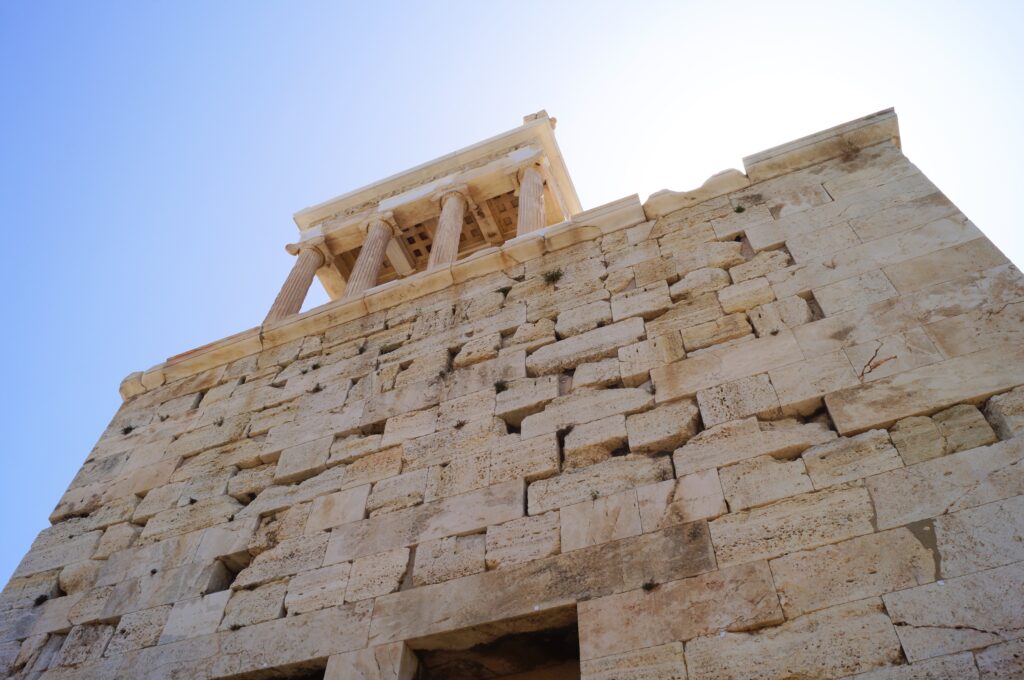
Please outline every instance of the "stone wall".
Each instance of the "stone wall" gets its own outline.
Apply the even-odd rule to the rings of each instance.
[[[409,679],[431,649],[456,649],[575,621],[582,677],[591,680],[751,678],[1007,678],[1024,676],[1024,281],[1019,271],[889,141],[785,167],[741,188],[324,330],[138,394],[124,402],[0,597],[0,671],[21,678],[222,678],[305,677]],[[572,677],[556,670],[545,676],[485,664],[466,677]]]

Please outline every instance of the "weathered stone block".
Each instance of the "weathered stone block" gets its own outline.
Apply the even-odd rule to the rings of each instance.
[[[502,524],[489,526],[486,532],[486,565],[488,569],[494,569],[513,566],[559,553],[560,549],[560,515],[558,510],[534,516],[526,517]]]
[[[638,487],[637,492],[643,532],[650,532],[663,528],[707,518],[713,518],[726,513],[727,509],[716,470],[712,469],[653,484]]]
[[[768,455],[791,459],[811,446],[832,440],[837,436],[821,423],[802,423],[789,419],[770,422],[760,422],[755,418],[747,418],[710,427],[699,433],[674,453],[673,459],[676,472],[679,476],[701,470],[724,466],[761,455]]]
[[[769,455],[763,455],[744,460],[723,468],[719,471],[722,487],[730,509],[734,511],[745,509],[789,497],[813,491],[814,487],[802,459],[789,460],[782,457],[777,458]]]
[[[561,551],[566,552],[640,534],[642,532],[636,490],[628,490],[561,508]]]
[[[424,499],[429,468],[421,468],[379,481],[375,484],[365,503],[365,509],[369,516],[373,517],[420,504]]]
[[[586,680],[662,680],[686,680],[686,670],[683,646],[678,642],[635,650],[581,662],[581,679]]]
[[[887,432],[883,430],[873,430],[851,437],[841,437],[832,441],[812,447],[803,452],[802,457],[815,487],[820,489],[829,486],[859,479],[902,467],[902,462],[896,449],[892,446]]]
[[[585,362],[618,355],[618,347],[643,339],[646,332],[643,319],[634,317],[600,328],[594,329],[537,349],[525,360],[529,376],[537,376],[557,373]]]
[[[646,456],[631,455],[615,458],[555,477],[534,482],[528,486],[529,515],[534,515],[601,496],[605,496],[645,484],[664,480],[672,476],[671,462],[667,457],[651,458]]]
[[[889,432],[892,443],[898,451],[905,465],[910,465],[937,457],[945,454],[945,444],[942,434],[934,420],[926,416],[915,416],[897,421]]]
[[[406,572],[409,562],[409,548],[397,548],[385,552],[358,558],[353,561],[348,581],[345,598],[350,603],[387,594],[397,590]]]
[[[996,432],[1001,439],[1006,439],[1024,434],[1024,386],[1007,393],[994,396],[988,402],[985,409],[985,414]]]
[[[729,286],[732,282],[727,271],[717,268],[705,268],[689,272],[670,287],[669,292],[673,301],[696,297],[705,293],[714,292]]]
[[[806,300],[794,295],[750,309],[748,315],[758,337],[776,335],[783,330],[796,327],[810,322],[813,318],[812,312]]]
[[[718,295],[723,311],[729,314],[747,311],[759,306],[769,304],[775,300],[775,294],[766,278],[758,277],[731,285],[718,291]]]
[[[654,453],[671,451],[682,445],[698,432],[700,411],[692,400],[685,400],[664,405],[651,410],[626,417],[626,427],[630,451],[634,453]]]
[[[934,519],[935,541],[942,556],[941,571],[944,577],[960,576],[1024,560],[1024,496],[1017,496],[1006,500],[940,516]]]
[[[521,435],[526,439],[621,414],[627,415],[645,410],[653,404],[654,398],[646,390],[634,388],[599,390],[580,390],[556,399],[546,406],[542,412],[526,417],[521,423]]]
[[[620,414],[576,426],[565,436],[563,450],[565,470],[574,470],[599,463],[610,458],[613,452],[624,447],[627,441],[626,418]]]
[[[685,349],[689,352],[732,340],[744,337],[752,333],[752,329],[744,314],[730,314],[721,318],[684,329],[681,332]]]
[[[308,536],[303,536],[282,541],[275,546],[257,555],[249,566],[240,572],[232,584],[233,588],[244,588],[260,585],[283,577],[318,568],[323,563],[329,535],[325,533],[319,533]]]
[[[480,572],[485,571],[485,533],[457,537],[455,536],[428,541],[417,546],[412,575],[413,583],[418,586],[445,581]]]
[[[649,380],[651,368],[662,366],[683,359],[686,355],[680,332],[675,330],[661,335],[655,335],[647,340],[622,347],[618,350],[619,370],[624,385],[628,387],[638,387]]]
[[[782,413],[777,396],[767,373],[726,383],[700,391],[696,395],[703,422],[708,427],[754,415],[769,419],[780,417]]]
[[[611,299],[611,307],[612,317],[615,322],[631,317],[638,316],[644,319],[653,319],[665,312],[672,304],[672,300],[669,295],[668,285],[664,280],[638,288],[613,295]]]
[[[599,300],[590,303],[569,309],[559,313],[555,326],[555,331],[559,339],[566,338],[586,332],[612,322],[612,309],[610,303],[605,300]]]
[[[263,585],[251,590],[239,590],[231,593],[231,597],[224,609],[224,616],[220,623],[219,630],[236,630],[242,627],[273,620],[284,616],[285,612],[284,603],[288,584],[284,580]]]
[[[318,497],[314,500],[305,526],[304,533],[313,534],[347,523],[362,520],[365,516],[370,488],[369,483],[361,486]]]
[[[969,404],[960,404],[936,413],[933,417],[944,439],[944,448],[947,453],[952,453],[990,444],[998,440],[995,433],[978,408]]]

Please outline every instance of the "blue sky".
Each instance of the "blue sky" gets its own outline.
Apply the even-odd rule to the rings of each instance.
[[[1012,3],[878,2],[847,3],[559,2],[344,3],[290,2],[61,3],[44,1],[0,3],[0,212],[3,228],[3,387],[0,486],[0,582],[5,582],[121,401],[116,390],[122,377],[180,352],[260,323],[292,263],[281,247],[295,236],[292,212],[510,128],[541,107],[559,119],[558,137],[585,208],[635,193],[694,188],[719,169],[741,166],[740,157],[892,105],[900,116],[904,150],[1016,263],[1024,262],[1019,204],[1024,148],[1024,47],[1018,37],[1024,12]],[[308,304],[327,300],[316,290]]]

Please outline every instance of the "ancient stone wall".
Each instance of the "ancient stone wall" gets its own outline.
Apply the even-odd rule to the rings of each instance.
[[[592,680],[771,678],[1004,678],[1024,675],[1024,280],[1018,270],[888,141],[787,171],[649,221],[618,229],[138,394],[124,402],[0,598],[0,670],[20,678],[413,678],[585,678]],[[515,654],[501,653],[493,641],[513,636],[530,641]],[[562,645],[532,637],[554,628],[571,631]],[[550,647],[560,652],[539,660],[528,654]]]

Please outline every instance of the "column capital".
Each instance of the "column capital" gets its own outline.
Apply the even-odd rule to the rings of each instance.
[[[451,197],[458,196],[462,198],[467,204],[471,203],[467,184],[460,184],[458,185],[446,187],[434,193],[432,199],[437,205],[439,209],[443,207],[446,200]]]
[[[362,226],[363,236],[367,236],[371,227],[379,222],[391,229],[392,236],[397,237],[401,236],[401,231],[395,219],[393,211],[383,211],[372,215]]]
[[[327,246],[325,237],[318,236],[311,239],[295,243],[285,244],[285,251],[294,256],[300,255],[303,251],[312,250],[319,254],[322,259],[321,266],[331,260],[331,253]]]

